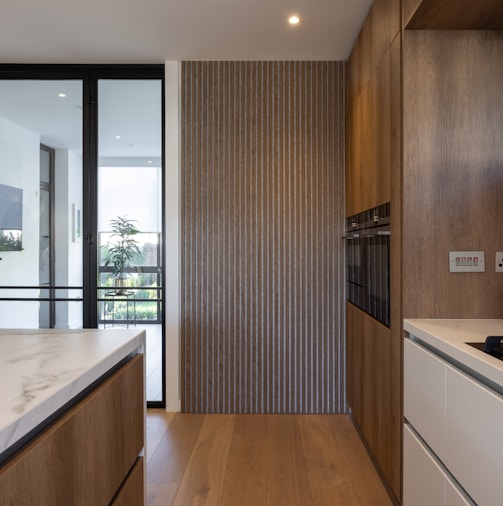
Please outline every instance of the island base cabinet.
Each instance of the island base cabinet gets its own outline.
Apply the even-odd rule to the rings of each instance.
[[[143,457],[139,457],[131,472],[122,486],[112,503],[112,506],[137,506],[143,504],[145,495],[144,482],[144,464]]]
[[[54,422],[43,432],[15,455],[0,468],[0,505],[5,506],[70,506],[107,506],[115,500],[121,505],[143,505],[143,462],[139,455],[144,447],[144,355],[136,355]],[[128,495],[139,498],[136,502],[126,501]],[[141,497],[137,487],[141,485]],[[120,502],[122,494],[124,501]]]

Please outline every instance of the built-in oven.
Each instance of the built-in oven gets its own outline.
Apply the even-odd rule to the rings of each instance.
[[[385,325],[390,326],[390,204],[388,203],[363,212],[346,219],[346,296],[347,300]]]

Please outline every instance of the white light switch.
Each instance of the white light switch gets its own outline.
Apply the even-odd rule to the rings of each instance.
[[[449,251],[449,268],[450,272],[485,272],[485,268],[484,251]]]

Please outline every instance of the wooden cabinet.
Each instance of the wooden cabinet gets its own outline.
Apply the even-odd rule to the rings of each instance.
[[[144,497],[145,493],[144,488],[144,461],[143,457],[139,457],[130,473],[112,503],[112,506],[138,506],[144,504]]]
[[[348,402],[356,421],[396,499],[401,497],[401,354],[402,349],[400,291],[400,252],[401,130],[401,73],[400,0],[375,0],[347,63],[346,165],[346,217],[391,201],[391,255],[390,259],[391,315],[391,328],[386,328],[351,305],[347,305],[347,350],[348,356],[347,379]]]
[[[399,17],[400,5],[397,0],[377,0],[373,5],[348,62],[347,83],[346,148],[347,158],[346,181],[346,216],[350,216],[390,201],[390,185],[392,128],[391,122],[392,116],[391,56],[390,47],[400,29]]]
[[[144,446],[144,388],[143,355],[137,355],[71,408],[0,468],[0,504],[18,505],[44,504],[53,506],[104,505],[110,504],[120,489],[124,498],[133,496],[142,498],[140,502],[121,502],[117,504],[143,504],[143,470],[143,464],[137,459]]]
[[[391,483],[396,473],[400,474],[400,470],[395,467],[398,463],[393,458],[393,445],[395,429],[390,422],[392,409],[391,368],[391,347],[390,330],[385,326],[350,303],[346,303],[347,353],[347,370],[348,402],[351,407],[353,417],[385,476]]]
[[[403,0],[403,27],[410,29],[428,29],[445,30],[449,29],[464,30],[468,29],[475,30],[503,30],[503,2],[496,0]]]
[[[390,186],[391,110],[390,53],[388,50],[371,75],[369,80],[348,104],[349,108],[347,126],[347,152],[348,168],[346,182],[346,215],[350,216],[390,201]]]

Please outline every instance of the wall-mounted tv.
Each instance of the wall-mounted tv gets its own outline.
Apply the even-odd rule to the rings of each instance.
[[[15,187],[0,184],[0,251],[18,251],[22,250],[22,220],[23,198],[23,190]]]

